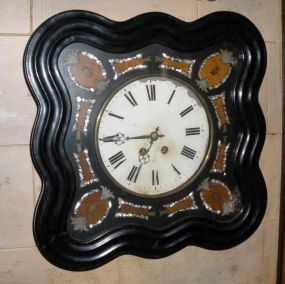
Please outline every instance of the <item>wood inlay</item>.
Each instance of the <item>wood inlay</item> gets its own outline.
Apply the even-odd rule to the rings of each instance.
[[[172,206],[166,207],[165,210],[168,215],[174,214],[175,213],[179,211],[183,211],[187,209],[192,207],[194,203],[191,197],[188,198],[184,199]]]
[[[94,175],[91,171],[89,164],[87,160],[86,154],[82,151],[83,152],[78,153],[78,155],[80,166],[82,170],[83,179],[84,181],[88,181],[94,178]]]

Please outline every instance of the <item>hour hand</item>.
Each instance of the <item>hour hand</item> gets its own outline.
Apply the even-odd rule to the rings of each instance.
[[[117,144],[117,145],[121,145],[124,144],[124,143],[126,139],[125,135],[119,132],[120,133],[114,134],[116,135],[106,136],[102,138],[99,138],[100,141],[107,142],[113,142]]]

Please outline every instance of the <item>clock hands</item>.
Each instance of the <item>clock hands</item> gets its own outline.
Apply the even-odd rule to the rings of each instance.
[[[150,139],[152,143],[154,141],[155,141],[159,138],[166,136],[162,134],[158,134],[159,128],[158,126],[155,131],[151,132],[150,135],[144,135],[136,136],[128,137],[130,136],[125,136],[123,133],[119,132],[118,133],[114,135],[108,136],[101,138],[99,138],[100,141],[107,142],[113,142],[118,145],[120,145],[124,144],[126,140],[145,139]]]
[[[158,140],[156,139],[161,138],[165,136],[166,135],[160,134],[158,134],[159,128],[158,126],[155,131],[151,132],[150,135],[135,136],[133,137],[126,137],[127,140],[134,139],[149,139],[152,141],[149,143],[153,143],[151,142]]]
[[[160,138],[166,136],[162,134],[158,134],[159,128],[158,126],[156,129],[156,130],[150,133],[150,137],[149,137],[151,140],[151,142],[158,140],[158,138]]]
[[[158,138],[166,136],[162,134],[158,134],[159,128],[158,126],[155,131],[151,132],[149,136],[150,140],[149,145],[147,149],[145,148],[141,148],[139,151],[139,162],[142,164],[147,164],[150,160],[150,156],[149,152],[152,146],[154,141],[158,140]]]
[[[125,135],[120,132],[117,133],[117,134],[109,136],[106,136],[102,138],[99,138],[100,141],[107,142],[113,142],[118,145],[121,145],[125,143],[126,137]]]
[[[106,136],[102,138],[99,138],[100,141],[107,142],[113,142],[118,145],[120,145],[124,144],[126,140],[145,139],[150,139],[149,144],[147,148],[140,148],[138,158],[141,165],[146,164],[150,161],[150,156],[149,152],[153,144],[153,142],[165,136],[165,135],[157,133],[159,132],[159,127],[156,127],[155,131],[153,131],[148,135],[143,135],[128,137],[130,136],[125,136],[123,133],[119,132],[117,134],[109,136]]]
[[[140,163],[142,164],[140,165],[145,164],[147,164],[150,160],[150,158],[149,151],[153,144],[153,142],[152,140],[149,144],[148,148],[146,149],[147,148],[142,148],[139,150],[139,154],[138,158]]]

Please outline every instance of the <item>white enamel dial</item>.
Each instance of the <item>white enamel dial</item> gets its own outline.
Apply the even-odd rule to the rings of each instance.
[[[210,130],[209,121],[204,107],[197,95],[184,83],[175,79],[166,77],[147,77],[129,83],[116,92],[103,107],[97,129],[96,137],[98,145],[98,152],[106,171],[117,184],[124,188],[137,194],[150,195],[163,194],[184,186],[195,174],[201,166],[206,156],[210,139]]]

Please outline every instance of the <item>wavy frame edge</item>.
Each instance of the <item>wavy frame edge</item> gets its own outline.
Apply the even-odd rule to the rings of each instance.
[[[209,249],[217,250],[230,248],[247,239],[256,229],[261,222],[266,208],[267,196],[265,183],[258,164],[265,137],[265,120],[256,98],[266,69],[266,49],[261,35],[252,23],[245,17],[232,12],[216,12],[192,22],[187,23],[166,14],[155,12],[140,15],[123,22],[116,22],[87,11],[67,11],[54,16],[39,26],[28,42],[25,52],[23,64],[25,79],[37,105],[37,113],[31,137],[31,155],[35,166],[43,182],[43,188],[35,211],[34,222],[34,236],[40,252],[53,264],[64,269],[77,271],[88,270],[98,267],[123,254],[131,254],[148,258],[160,258],[171,254],[188,245],[194,245]],[[204,41],[212,35],[217,41],[230,35],[234,40],[239,41],[247,56],[245,71],[236,85],[234,102],[238,113],[244,118],[240,121],[243,128],[241,141],[236,158],[236,176],[242,177],[241,182],[246,190],[246,209],[237,220],[223,227],[210,220],[205,221],[197,218],[183,222],[162,231],[157,231],[137,226],[117,228],[103,234],[94,241],[83,243],[73,240],[67,233],[65,219],[67,212],[65,205],[70,203],[74,192],[71,185],[69,193],[66,186],[73,181],[68,171],[69,163],[63,147],[63,137],[59,135],[67,126],[62,116],[68,117],[68,99],[64,98],[65,87],[52,79],[51,74],[55,74],[59,71],[55,68],[54,55],[60,53],[59,44],[67,40],[70,33],[82,33],[83,37],[95,33],[98,46],[103,47],[116,39],[116,44],[112,45],[113,51],[120,52],[120,40],[131,50],[153,43],[166,43],[175,50],[180,48],[181,37],[174,31],[178,29],[191,36],[192,50],[198,49],[205,45]],[[56,153],[66,157],[66,165],[56,157]],[[244,179],[245,174],[251,176],[251,180]],[[129,41],[124,37],[128,33]],[[146,32],[153,36],[146,37]],[[62,175],[56,174],[59,169]],[[176,39],[170,43],[171,37]]]

